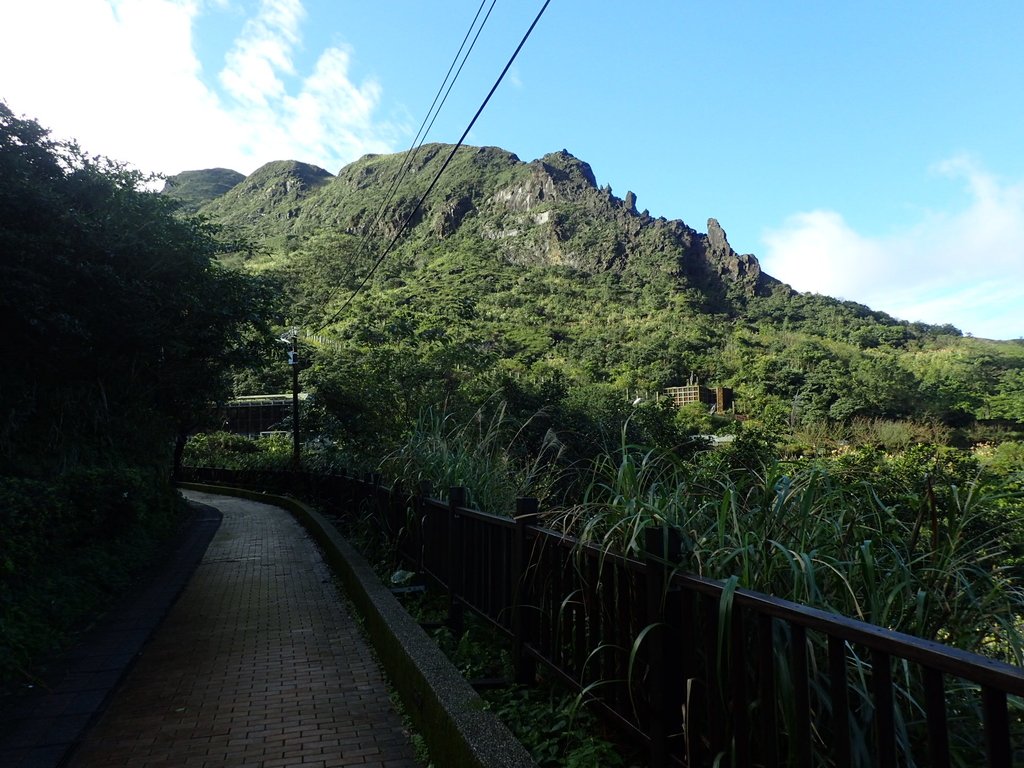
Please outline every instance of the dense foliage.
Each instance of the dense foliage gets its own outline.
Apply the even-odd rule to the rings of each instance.
[[[0,102],[0,319],[7,341],[0,376],[0,660],[0,681],[24,672],[33,655],[63,638],[66,631],[103,604],[156,549],[156,542],[171,530],[178,508],[169,482],[175,442],[209,417],[211,402],[226,395],[228,365],[245,361],[262,343],[269,304],[265,281],[219,266],[217,255],[238,245],[223,243],[211,226],[198,218],[177,216],[173,200],[142,190],[147,178],[121,164],[85,154],[75,143],[54,140],[36,121],[20,118]]]
[[[175,216],[171,199],[139,190],[145,179],[134,171],[104,159],[86,156],[75,144],[53,141],[37,123],[15,117],[6,106],[0,108],[0,320],[11,343],[9,363],[0,369],[4,413],[0,426],[0,472],[44,477],[79,464],[113,459],[157,461],[168,457],[168,447],[179,430],[190,428],[222,390],[223,372],[233,360],[242,362],[250,352],[245,343],[265,321],[266,293],[255,279],[219,266],[215,257],[227,248],[203,220]]]
[[[946,427],[945,441],[964,445],[1018,424],[1024,411],[1024,342],[996,342],[965,337],[955,328],[903,322],[853,302],[797,292],[761,273],[754,258],[733,253],[715,221],[704,236],[678,221],[655,220],[595,185],[589,166],[562,151],[527,164],[496,148],[466,148],[458,153],[433,194],[413,216],[415,202],[450,148],[432,144],[413,155],[367,156],[334,176],[302,163],[271,163],[204,207],[204,214],[261,243],[256,252],[231,254],[227,261],[282,281],[281,323],[319,337],[304,343],[303,387],[315,395],[315,423],[350,445],[354,453],[379,459],[401,444],[424,408],[442,409],[464,420],[492,398],[504,401],[511,416],[530,423],[536,449],[551,426],[557,430],[567,462],[591,456],[616,441],[624,423],[634,441],[672,448],[693,434],[737,429],[703,409],[665,410],[657,402],[661,389],[693,380],[735,389],[738,412],[775,427],[836,433],[868,420],[909,421]],[[279,359],[267,359],[262,373],[237,379],[240,394],[286,390],[287,372]],[[372,272],[372,267],[408,216],[410,229]]]
[[[1,694],[18,684],[36,684],[35,670],[37,662],[66,642],[72,632],[88,627],[116,598],[132,586],[137,573],[162,554],[164,541],[174,529],[182,513],[176,498],[168,492],[165,475],[139,468],[79,467],[47,480],[0,476],[0,690]]]

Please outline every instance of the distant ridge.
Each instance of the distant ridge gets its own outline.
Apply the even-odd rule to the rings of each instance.
[[[781,283],[762,272],[755,256],[736,254],[717,220],[708,220],[708,234],[699,233],[681,221],[652,217],[647,211],[637,211],[637,196],[629,191],[623,199],[613,195],[610,186],[599,187],[590,165],[563,149],[528,163],[497,147],[462,147],[411,225],[410,238],[437,243],[462,236],[485,242],[509,263],[521,265],[560,265],[592,274],[603,272],[653,271],[673,274],[682,288],[691,287],[707,295],[712,309],[727,310],[727,294],[766,295]],[[324,229],[356,235],[389,239],[407,218],[452,147],[444,144],[428,144],[411,154],[367,155],[341,169],[335,178],[323,168],[294,161],[270,162],[202,207],[203,214],[273,247],[290,250]],[[408,173],[379,223],[374,218],[404,164]]]
[[[223,168],[186,171],[167,178],[161,192],[181,201],[183,210],[193,213],[206,204],[224,194],[245,179],[244,175],[234,170]]]

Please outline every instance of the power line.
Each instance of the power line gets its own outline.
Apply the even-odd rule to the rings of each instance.
[[[359,293],[383,262],[416,215],[459,149],[460,149],[469,133],[512,65],[552,0],[546,0],[473,117],[430,184],[402,225],[366,275],[343,304],[316,332],[322,331],[339,316]]]
[[[452,73],[478,20],[486,0],[482,1],[447,72],[413,140],[400,168],[391,185],[375,217],[371,229],[376,227],[393,196],[406,176],[415,156],[436,120],[473,49],[498,0],[493,0],[470,45],[453,77]]]
[[[376,230],[393,198],[407,175],[417,152],[428,134],[445,103],[493,10],[497,0],[492,0],[491,5],[477,29],[477,24],[487,0],[482,0],[458,50],[455,55],[430,107],[425,115],[396,175],[393,179],[367,229],[368,233]],[[371,249],[368,239],[364,239],[359,253],[360,257],[367,255]],[[321,305],[326,307],[336,294],[338,289],[330,290]],[[477,31],[467,51],[466,45],[475,27]]]
[[[455,76],[452,80],[437,111],[427,127],[427,134],[430,131],[440,111],[447,99],[454,85],[476,43],[496,3],[496,0],[492,0],[491,5],[475,36],[469,50],[463,59]],[[424,141],[427,135],[424,134]]]

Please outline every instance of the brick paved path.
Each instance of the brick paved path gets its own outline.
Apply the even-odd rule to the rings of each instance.
[[[221,509],[224,521],[185,591],[69,765],[74,767],[127,766],[134,768],[226,768],[232,766],[276,766],[417,768],[409,742],[390,703],[379,671],[314,544],[287,512],[265,504],[187,491],[186,496]]]

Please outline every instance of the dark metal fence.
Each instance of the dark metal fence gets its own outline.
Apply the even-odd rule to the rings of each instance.
[[[644,560],[634,560],[603,551],[541,526],[536,500],[520,499],[513,516],[497,516],[465,508],[465,489],[450,488],[447,502],[433,497],[428,486],[410,491],[382,486],[380,479],[281,473],[257,473],[187,468],[186,479],[296,492],[350,510],[362,508],[382,525],[404,561],[448,590],[452,628],[461,629],[463,610],[467,607],[512,639],[517,682],[532,683],[539,665],[578,692],[648,750],[651,765],[808,766],[988,766],[1006,768],[1024,763],[1024,670],[985,657],[723,583],[675,571],[680,544],[671,530],[648,529]]]

